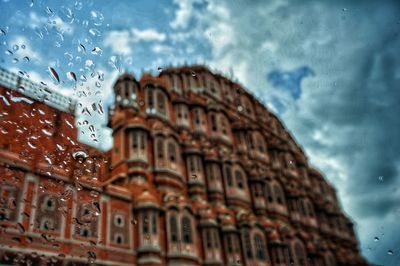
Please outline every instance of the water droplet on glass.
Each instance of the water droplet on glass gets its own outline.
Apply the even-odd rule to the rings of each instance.
[[[383,176],[379,176],[378,179],[379,181],[383,181]]]
[[[14,63],[18,63],[19,61],[17,58],[13,58],[12,62]]]
[[[93,10],[92,12],[91,10],[91,17],[93,21],[93,24],[97,26],[103,25],[102,24],[104,20],[104,18],[103,14],[98,11]]]
[[[59,75],[58,74],[54,68],[50,67],[48,67],[48,71],[49,71],[51,77],[57,81],[57,83],[60,83]]]
[[[374,237],[374,241],[377,242],[380,240],[378,237]]]
[[[23,58],[25,62],[29,62],[30,60],[28,56],[27,56],[23,57]]]
[[[238,111],[241,112],[243,111],[243,107],[239,105],[237,108]]]
[[[14,45],[13,48],[13,50],[14,52],[19,50],[19,46],[18,45]]]
[[[193,71],[191,71],[191,74],[194,78],[196,75],[197,74]]]
[[[388,250],[387,253],[389,255],[393,255],[395,253],[391,250]]]
[[[101,32],[99,30],[92,28],[90,30],[89,28],[89,33],[94,37],[99,37],[101,36]]]
[[[101,55],[102,53],[102,49],[98,47],[94,47],[91,52],[92,54],[97,55]]]
[[[160,67],[158,67],[157,70],[161,73],[163,69]]]
[[[81,10],[83,6],[83,3],[80,1],[76,1],[74,5],[75,9],[77,10]]]
[[[19,233],[23,234],[25,232],[25,228],[24,227],[21,223],[17,223],[17,225]]]
[[[7,50],[6,49],[5,54],[9,55],[13,55],[13,52],[11,50]]]
[[[86,159],[88,156],[88,154],[84,151],[77,151],[73,153],[72,156],[75,160],[81,158],[82,158]]]
[[[347,11],[347,8],[342,8],[343,13],[344,12]]]
[[[67,77],[69,80],[77,82],[77,78],[75,73],[73,72],[67,72]]]

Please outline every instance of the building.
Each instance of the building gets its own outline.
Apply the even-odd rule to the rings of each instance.
[[[311,168],[303,151],[277,117],[238,84],[201,66],[163,69],[157,77],[145,73],[138,81],[130,74],[121,75],[114,85],[115,103],[110,109],[108,126],[113,130],[113,148],[105,153],[78,142],[74,118],[75,102],[43,86],[35,84],[4,70],[0,71],[0,225],[0,264],[61,265],[83,265],[89,263],[100,265],[273,265],[277,266],[296,265],[318,266],[369,265],[361,256],[351,220],[341,210],[335,190],[316,169]],[[93,106],[93,111],[100,111],[102,106]]]

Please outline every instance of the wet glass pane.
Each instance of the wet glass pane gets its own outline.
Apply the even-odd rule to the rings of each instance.
[[[0,265],[276,265],[338,266],[343,265],[400,265],[400,232],[397,221],[400,217],[399,166],[400,153],[398,108],[400,76],[400,4],[396,1],[258,1],[176,0],[100,1],[0,0],[0,207]]]

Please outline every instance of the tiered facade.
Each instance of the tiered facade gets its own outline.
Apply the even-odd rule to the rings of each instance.
[[[360,255],[352,221],[342,212],[334,189],[317,170],[309,167],[305,154],[278,119],[238,84],[201,66],[163,69],[157,77],[145,73],[139,81],[129,74],[122,75],[114,84],[115,104],[109,111],[109,126],[113,131],[113,148],[105,153],[77,142],[77,129],[74,122],[74,102],[5,71],[0,71],[0,197],[0,263],[7,264],[17,263],[77,265],[93,262],[98,265],[270,265],[281,266],[292,265],[313,266],[368,265]],[[91,112],[102,112],[102,107],[93,104]]]

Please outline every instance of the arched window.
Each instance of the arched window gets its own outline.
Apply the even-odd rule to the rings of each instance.
[[[233,186],[232,173],[231,166],[227,165],[226,167],[225,165],[225,171],[226,181],[228,186],[231,187]]]
[[[297,261],[298,264],[296,265],[303,266],[304,266],[306,261],[304,249],[302,244],[298,242],[296,242],[294,248],[295,249],[294,251]]]
[[[171,162],[175,162],[177,160],[176,155],[176,147],[174,142],[170,141],[168,144],[168,155],[169,159]]]
[[[213,232],[213,245],[214,243],[213,247],[215,248],[219,248],[219,234],[217,229],[214,229]]]
[[[257,259],[261,260],[265,260],[266,258],[266,254],[265,250],[266,250],[263,237],[259,234],[256,234],[254,237],[255,248],[256,250],[256,255]]]
[[[224,135],[228,135],[229,130],[228,127],[228,122],[226,118],[223,114],[220,114],[220,118],[219,121],[220,119],[221,133]]]
[[[142,221],[142,228],[143,234],[148,234],[150,230],[149,229],[149,221],[148,214],[146,211],[144,214],[143,212]]]
[[[147,89],[147,93],[148,107],[149,109],[153,109],[154,107],[153,89],[149,87]]]
[[[229,234],[229,236],[228,234],[226,238],[227,242],[227,252],[228,254],[232,254],[234,252],[233,241],[233,235]]]
[[[159,90],[158,92],[157,90],[157,111],[158,111],[163,114],[167,113],[166,112],[166,103],[165,96],[163,92],[164,91]]]
[[[265,186],[265,192],[268,202],[273,202],[273,200],[271,188],[269,183],[266,183]]]
[[[212,132],[213,131],[217,131],[217,127],[216,116],[214,113],[210,115],[211,125]]]
[[[277,203],[280,204],[284,204],[284,198],[282,188],[277,184],[275,184],[274,187],[274,192],[276,200]]]
[[[241,189],[244,189],[245,185],[245,184],[242,172],[240,170],[236,170],[235,173],[235,177],[237,186]]]
[[[155,234],[156,234],[158,230],[156,229],[158,229],[157,216],[158,216],[157,212],[153,212],[152,219],[152,233]]]
[[[252,259],[253,258],[253,254],[251,242],[250,234],[248,230],[245,230],[244,235],[244,246],[245,254],[248,259]]]
[[[178,242],[178,231],[177,220],[175,215],[172,215],[170,218],[169,222],[170,226],[170,232],[171,242]]]
[[[192,233],[191,222],[190,218],[185,216],[185,217],[182,218],[182,223],[181,221],[182,226],[182,230],[183,242],[186,243],[192,243]]]
[[[163,139],[159,138],[160,139],[157,139],[156,147],[157,155],[158,159],[163,159],[164,157],[164,148]]]

